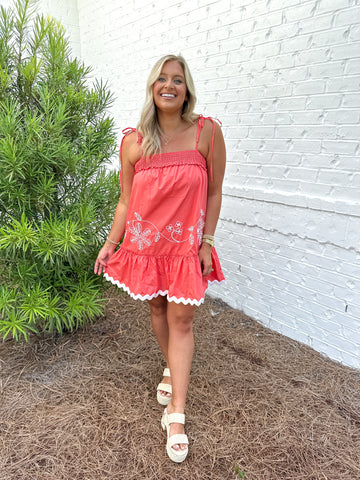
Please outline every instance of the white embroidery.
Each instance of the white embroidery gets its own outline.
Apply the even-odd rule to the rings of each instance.
[[[137,242],[137,248],[142,251],[144,244],[150,246],[152,242],[147,237],[151,234],[151,230],[147,228],[146,230],[142,231],[142,226],[140,222],[137,222],[133,221],[131,226],[129,228],[129,232],[134,235],[130,240],[133,243]]]
[[[173,243],[184,243],[189,241],[190,245],[194,245],[195,238],[193,232],[196,227],[198,245],[201,245],[203,230],[205,224],[204,219],[205,213],[201,208],[199,218],[196,223],[186,230],[190,232],[188,236],[184,238],[183,222],[177,221],[173,224],[169,224],[164,228],[170,235],[166,235],[160,232],[156,225],[149,221],[143,220],[140,214],[136,212],[134,212],[135,219],[128,221],[128,230],[133,236],[129,239],[133,243],[137,243],[137,249],[142,250],[145,245],[149,247],[152,243],[151,237],[154,236],[153,240],[156,244],[161,238]]]
[[[178,221],[177,221],[174,226],[171,224],[170,224],[166,226],[166,230],[170,233],[171,233],[171,239],[176,242],[179,241],[173,236],[176,235],[181,235],[183,232],[182,226],[182,222]]]
[[[199,223],[197,229],[197,236],[198,244],[201,245],[203,236],[203,231],[205,223],[202,217],[201,217],[199,221]]]

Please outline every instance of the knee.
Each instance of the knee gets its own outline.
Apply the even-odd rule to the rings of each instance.
[[[193,316],[191,315],[176,315],[169,319],[169,327],[178,333],[183,334],[188,334],[192,332],[193,322]]]
[[[153,317],[157,317],[161,316],[166,315],[167,309],[166,305],[166,300],[161,297],[160,298],[158,297],[148,302],[149,304],[151,315]]]

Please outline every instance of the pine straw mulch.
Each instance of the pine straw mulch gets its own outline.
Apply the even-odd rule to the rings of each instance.
[[[186,461],[179,465],[172,463],[165,454],[165,435],[160,426],[161,406],[156,403],[155,388],[161,377],[162,366],[160,353],[150,328],[148,306],[111,289],[105,317],[82,330],[56,338],[48,337],[32,338],[30,344],[15,345],[10,341],[0,344],[0,480],[59,480],[144,479],[149,480],[190,479],[232,480],[243,477],[240,472],[245,472],[245,480],[360,480],[360,373],[331,361],[307,347],[263,327],[250,318],[220,302],[209,298],[197,311],[194,330],[196,346],[188,397],[186,430],[190,441],[190,451]]]

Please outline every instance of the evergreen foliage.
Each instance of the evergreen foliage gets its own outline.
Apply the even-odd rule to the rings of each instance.
[[[0,21],[0,318],[0,336],[27,339],[30,332],[71,330],[101,314],[103,305],[100,295],[103,281],[92,273],[96,255],[106,236],[119,194],[118,174],[107,172],[106,167],[116,148],[113,120],[106,115],[113,98],[103,83],[96,81],[88,87],[90,70],[76,59],[71,59],[69,44],[62,26],[53,19],[35,14],[35,2],[31,0],[15,0],[14,7],[6,10],[1,6]]]

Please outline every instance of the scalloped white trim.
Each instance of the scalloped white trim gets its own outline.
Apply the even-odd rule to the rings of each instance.
[[[199,306],[204,302],[204,298],[199,300],[193,299],[178,298],[174,296],[169,297],[168,290],[163,291],[161,290],[151,295],[146,295],[134,294],[125,284],[121,283],[117,280],[115,280],[106,273],[105,272],[104,277],[113,284],[121,288],[129,294],[135,300],[139,299],[143,301],[152,299],[160,295],[166,296],[168,301],[178,303],[176,304],[182,303],[186,305],[188,304],[193,305]],[[220,281],[216,280],[208,281],[208,284],[218,283],[219,284],[223,282],[223,280]]]

